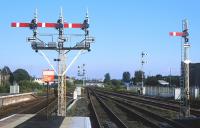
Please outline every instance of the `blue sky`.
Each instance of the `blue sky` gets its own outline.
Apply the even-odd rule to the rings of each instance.
[[[146,75],[152,75],[159,74],[168,75],[171,67],[173,75],[179,74],[180,64],[180,37],[170,37],[167,32],[174,31],[181,31],[181,23],[182,19],[186,18],[189,20],[190,44],[191,42],[190,56],[192,62],[199,62],[200,58],[199,54],[200,40],[199,36],[200,34],[200,7],[199,9],[200,2],[197,0],[192,0],[188,1],[184,0],[133,0],[71,0],[48,0],[48,2],[44,0],[23,0],[19,1],[9,0],[1,0],[0,17],[0,31],[1,35],[0,58],[1,62],[0,65],[1,69],[5,65],[9,66],[13,72],[16,68],[24,68],[28,70],[30,74],[40,77],[43,69],[48,69],[49,67],[45,60],[38,54],[34,52],[26,41],[26,37],[31,36],[32,32],[28,29],[20,28],[15,29],[10,27],[10,23],[14,21],[24,22],[28,22],[32,19],[35,8],[38,8],[39,21],[44,22],[54,22],[58,19],[60,7],[63,7],[64,16],[66,22],[82,22],[85,16],[86,8],[89,10],[90,22],[90,31],[92,36],[95,36],[96,40],[95,44],[92,45],[92,51],[86,54],[82,55],[70,69],[68,75],[73,76],[77,76],[77,66],[85,63],[88,78],[103,78],[104,74],[108,72],[110,73],[112,78],[121,78],[123,72],[128,71],[133,75],[135,70],[140,69],[140,55],[142,51],[148,52],[148,56],[145,58],[147,62],[144,67]],[[72,51],[67,56],[67,63],[69,64],[78,51]],[[56,33],[56,30],[44,29],[40,29],[39,32],[44,33]],[[52,59],[56,57],[56,53],[46,52]],[[81,33],[81,31],[66,30],[65,33]]]

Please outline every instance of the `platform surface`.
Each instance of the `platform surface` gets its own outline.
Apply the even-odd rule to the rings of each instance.
[[[0,119],[0,128],[13,128],[23,123],[34,116],[36,115],[34,114],[14,114],[12,115],[2,119]]]
[[[63,121],[60,127],[61,128],[91,128],[91,124],[90,119],[89,117],[66,117]]]
[[[0,128],[37,128],[35,127],[40,128],[91,128],[91,124],[90,119],[89,117],[60,117],[56,116],[52,117],[47,120],[46,117],[47,116],[41,116],[33,114],[14,114],[12,115],[2,119],[0,119]]]

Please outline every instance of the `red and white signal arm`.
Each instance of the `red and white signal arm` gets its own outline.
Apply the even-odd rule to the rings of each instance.
[[[182,32],[169,32],[169,35],[172,36],[183,36],[185,34]]]
[[[54,80],[54,75],[55,77],[54,70],[44,70],[43,73],[43,81],[46,82],[53,82]]]

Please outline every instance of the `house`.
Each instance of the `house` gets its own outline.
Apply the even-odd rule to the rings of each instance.
[[[6,66],[2,69],[0,69],[0,85],[7,85],[5,84],[9,83],[9,79],[10,79],[11,72],[9,68],[9,67]]]

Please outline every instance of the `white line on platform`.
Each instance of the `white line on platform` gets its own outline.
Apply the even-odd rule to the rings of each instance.
[[[17,114],[12,114],[14,115],[11,115],[7,117],[0,119],[0,121],[3,121],[16,115]]]

